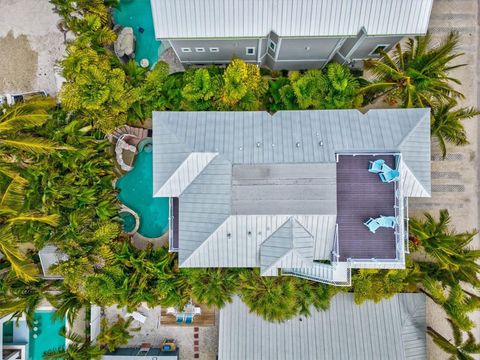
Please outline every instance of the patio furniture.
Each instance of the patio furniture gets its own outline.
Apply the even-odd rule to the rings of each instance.
[[[176,323],[183,323],[184,321],[184,317],[185,317],[183,313],[177,313],[176,316]]]
[[[381,226],[377,221],[376,219],[371,218],[365,222],[364,225],[367,226],[370,232],[375,233],[377,229],[381,227]]]
[[[177,313],[177,312],[176,308],[172,307],[168,307],[166,311],[166,314],[169,315],[176,315]]]
[[[194,316],[201,315],[201,308],[199,307],[195,307],[194,310]]]
[[[164,352],[172,352],[176,350],[176,341],[173,339],[164,339],[162,344],[161,349]]]
[[[187,314],[185,314],[185,323],[187,324],[191,324],[193,321],[193,317],[195,316],[191,313]]]
[[[385,164],[385,160],[381,159],[377,159],[379,160],[371,161],[370,162],[368,170],[369,172],[377,174],[381,172],[384,164]]]
[[[387,183],[398,180],[399,176],[400,175],[398,170],[392,169],[387,165],[384,164],[382,167],[382,171],[378,174],[382,182]]]
[[[380,215],[380,217],[375,220],[383,227],[390,228],[394,228],[396,223],[396,219],[395,216],[384,216]]]
[[[144,324],[147,318],[146,316],[139,312],[135,311],[129,315],[133,318],[133,319],[138,321],[143,324]]]

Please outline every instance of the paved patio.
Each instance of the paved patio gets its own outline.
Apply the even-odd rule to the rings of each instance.
[[[142,306],[138,310],[148,318],[143,325],[137,321],[133,321],[132,327],[141,327],[140,332],[132,332],[134,337],[125,347],[135,347],[145,343],[149,343],[153,346],[160,346],[164,338],[170,338],[175,339],[180,350],[180,359],[185,360],[199,359],[206,360],[212,360],[216,359],[218,343],[218,319],[215,315],[213,326],[203,327],[188,327],[170,326],[162,324],[161,319],[162,310],[159,306],[152,309]],[[115,322],[118,315],[123,316],[123,311],[115,306],[105,308],[105,315],[109,322]],[[195,354],[199,355],[196,359]]]

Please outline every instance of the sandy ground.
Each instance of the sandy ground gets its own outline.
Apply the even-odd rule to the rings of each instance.
[[[464,122],[470,144],[464,147],[449,147],[450,154],[444,162],[439,159],[438,152],[433,151],[432,172],[432,199],[416,199],[410,202],[410,216],[426,211],[437,213],[439,209],[446,208],[450,211],[453,226],[459,231],[470,230],[475,228],[479,229],[479,184],[478,180],[479,168],[478,150],[479,146],[479,133],[478,118]],[[461,102],[462,106],[473,106],[480,107],[479,89],[480,67],[478,63],[479,55],[479,0],[435,0],[429,26],[432,35],[437,38],[446,34],[451,30],[457,30],[461,36],[461,42],[459,50],[466,54],[461,60],[466,66],[455,71],[454,76],[462,81],[462,85],[458,87],[467,98]],[[445,319],[445,314],[433,303],[429,301],[427,308],[427,323],[443,334],[451,337],[450,329]],[[429,359],[436,360],[449,358],[428,338],[427,346]],[[480,313],[478,312],[472,316],[478,325],[473,332],[480,338]],[[474,247],[480,247],[478,234],[474,242]]]
[[[65,55],[64,35],[57,29],[57,23],[61,18],[52,11],[53,6],[46,0],[0,0],[0,93],[45,90],[52,95],[56,93],[54,70],[55,63]]]

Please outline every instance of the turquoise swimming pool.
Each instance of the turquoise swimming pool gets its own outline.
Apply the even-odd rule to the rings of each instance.
[[[155,39],[153,20],[151,11],[150,0],[120,0],[120,8],[114,10],[114,22],[125,27],[132,27],[136,38],[135,59],[138,62],[144,58],[148,59],[151,66],[152,66],[158,61],[159,51],[161,44],[161,42]],[[140,32],[142,28],[144,32]]]
[[[32,329],[30,330],[29,343],[29,360],[43,360],[43,356],[44,352],[62,347],[63,349],[65,346],[65,338],[59,334],[60,330],[65,326],[65,319],[60,319],[54,320],[53,317],[54,312],[47,310],[36,310],[34,317],[34,326],[38,330]],[[34,336],[36,334],[36,339]]]
[[[120,191],[118,197],[121,202],[137,213],[140,219],[140,225],[138,231],[141,235],[150,238],[154,238],[159,237],[168,231],[169,203],[169,198],[153,198],[153,157],[151,139],[145,139],[138,145],[139,152],[136,156],[133,169],[127,173],[117,181],[116,186]]]

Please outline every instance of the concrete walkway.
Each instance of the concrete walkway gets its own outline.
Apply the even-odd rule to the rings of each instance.
[[[439,209],[447,208],[452,216],[452,225],[459,231],[470,230],[474,228],[479,228],[479,193],[478,189],[479,163],[478,153],[479,143],[479,133],[478,118],[464,122],[470,144],[464,147],[448,147],[448,157],[443,161],[438,150],[432,150],[432,198],[410,200],[410,216],[419,215],[426,210],[437,215]],[[459,50],[466,54],[459,60],[468,65],[455,71],[451,74],[463,83],[458,88],[467,98],[461,102],[462,106],[475,106],[480,107],[480,100],[478,90],[480,67],[478,63],[479,39],[479,7],[478,0],[435,0],[429,26],[430,30],[435,40],[453,30],[457,30],[461,36],[461,42]],[[444,335],[452,336],[443,311],[430,300],[427,305],[427,320],[428,324]],[[448,359],[447,355],[428,338],[427,342],[428,358],[433,360]],[[475,331],[478,339],[480,323],[480,314],[476,313],[474,317],[478,325]],[[480,247],[479,236],[475,240],[475,246]]]

